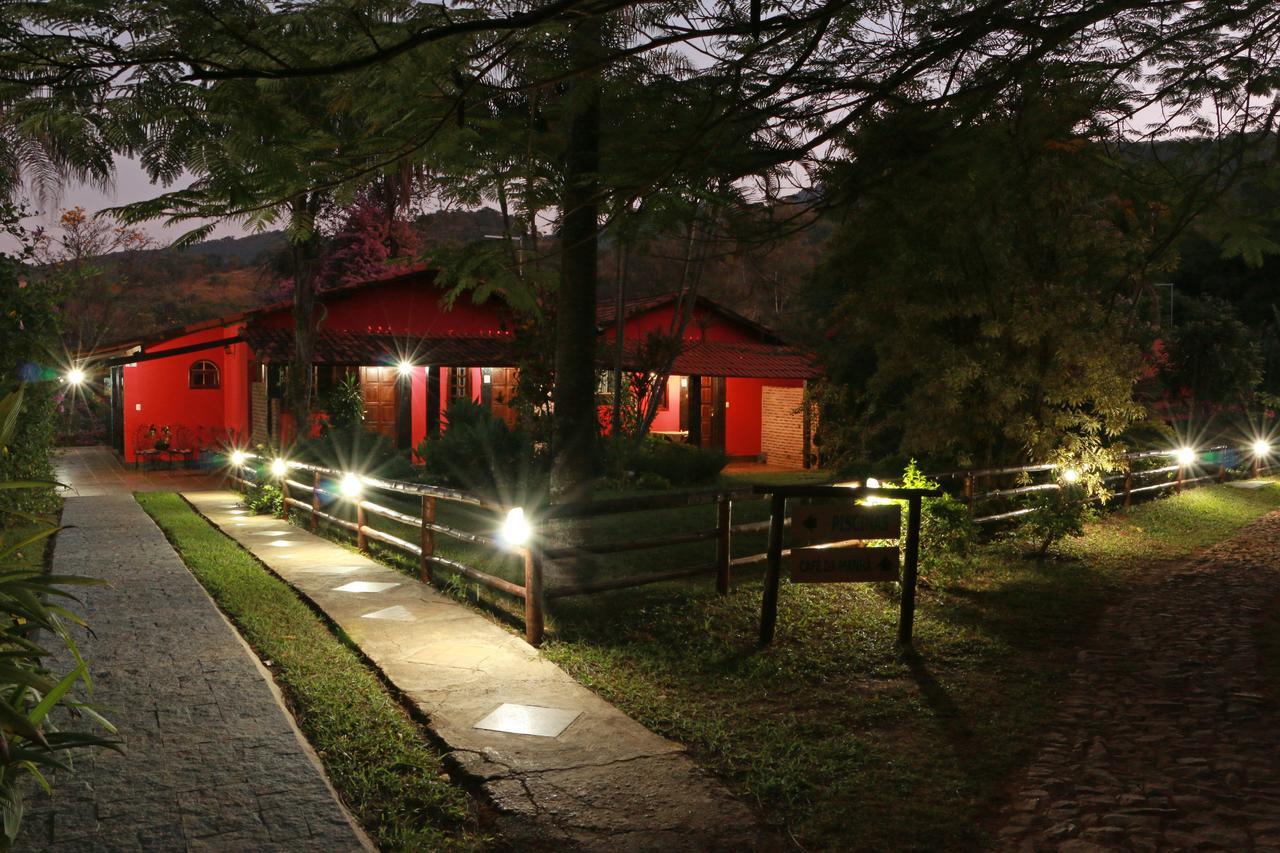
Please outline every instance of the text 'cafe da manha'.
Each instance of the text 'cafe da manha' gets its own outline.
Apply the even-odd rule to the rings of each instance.
[[[406,452],[448,425],[444,415],[451,401],[468,397],[513,425],[517,359],[511,310],[497,296],[477,305],[464,296],[447,305],[432,269],[415,268],[322,292],[317,301],[318,332],[314,360],[317,399],[346,375],[357,374],[365,409],[365,429],[383,434]],[[195,451],[220,448],[229,443],[284,444],[293,433],[284,399],[285,373],[293,351],[293,314],[288,303],[190,325],[144,340],[127,341],[94,353],[114,365],[104,379],[112,402],[111,445],[127,464],[151,456],[159,437]],[[652,428],[653,434],[723,450],[731,459],[754,460],[781,467],[806,468],[812,458],[810,426],[803,407],[804,384],[818,374],[812,355],[787,345],[771,331],[703,297],[696,298]],[[623,306],[623,370],[637,371],[645,339],[652,334],[670,335],[679,306],[674,295],[631,300]],[[597,353],[602,371],[612,367],[618,305],[609,302],[599,308]]]

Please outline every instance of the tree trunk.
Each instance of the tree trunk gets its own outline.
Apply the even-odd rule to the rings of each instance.
[[[600,101],[599,78],[596,72],[584,72],[571,79],[568,93],[570,118],[561,209],[561,270],[557,305],[552,434],[553,463],[552,490],[559,497],[575,496],[589,487],[594,467],[596,423],[595,398],[595,336],[598,267],[597,240],[599,201],[599,143]],[[587,17],[573,25],[569,40],[571,68],[592,66],[601,49],[599,20]]]
[[[296,223],[305,224],[308,237],[292,245],[293,265],[293,312],[295,340],[294,356],[290,368],[287,388],[289,409],[294,420],[295,440],[304,439],[309,435],[310,417],[313,387],[313,367],[317,334],[315,318],[315,277],[319,240],[314,231],[314,218],[309,201],[295,202],[293,215]]]

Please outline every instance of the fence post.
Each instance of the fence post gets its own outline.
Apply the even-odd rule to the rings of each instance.
[[[288,471],[286,467],[285,472],[281,475],[279,487],[281,492],[281,505],[279,515],[280,519],[287,520],[289,516],[289,507],[287,501],[290,496],[288,481]]]
[[[717,500],[717,516],[716,561],[717,576],[716,585],[717,592],[723,595],[728,594],[730,587],[730,568],[732,509],[732,502],[728,495],[720,495]]]
[[[435,533],[431,526],[435,521],[435,497],[423,495],[421,501],[421,516],[423,522],[420,533],[420,544],[421,552],[419,570],[420,581],[424,583],[431,583],[431,574],[430,569],[431,559],[434,555]]]
[[[786,498],[776,493],[771,496],[771,510],[767,554],[767,567],[764,582],[760,636],[760,646],[770,645],[774,636],[776,622],[782,552],[783,528]]]
[[[1123,506],[1126,513],[1130,510],[1132,497],[1132,461],[1126,458],[1125,463],[1124,488],[1124,499]]]
[[[1183,483],[1185,466],[1179,463],[1177,473],[1177,479],[1175,491],[1176,494],[1181,494],[1183,487]]]
[[[318,528],[319,499],[321,478],[319,471],[313,472],[313,482],[312,499],[311,503],[312,509],[309,526],[312,533],[316,533]]]
[[[1226,479],[1226,467],[1224,464],[1220,463],[1218,467],[1218,475],[1217,479],[1218,483],[1225,483]]]
[[[975,479],[973,473],[966,473],[963,487],[964,493],[964,497],[968,507],[970,518],[972,518],[974,513],[975,495]]]
[[[922,498],[918,495],[908,497],[908,522],[905,546],[905,558],[901,583],[901,607],[898,631],[898,643],[903,646],[912,645],[913,626],[918,569],[919,546],[922,504]]]
[[[362,500],[358,500],[356,504],[357,547],[363,553],[368,553],[367,539],[365,533],[366,519],[366,515]]]
[[[534,647],[540,647],[544,633],[544,603],[541,561],[533,545],[523,548],[525,571],[525,637],[527,642]]]

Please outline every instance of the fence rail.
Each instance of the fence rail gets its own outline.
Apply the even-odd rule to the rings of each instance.
[[[439,582],[438,571],[449,572],[524,603],[525,638],[536,647],[544,638],[544,600],[599,593],[712,574],[718,593],[729,593],[733,569],[774,562],[791,551],[781,547],[781,534],[791,523],[778,512],[777,499],[805,494],[892,495],[901,490],[826,486],[725,488],[549,505],[539,513],[540,520],[565,524],[628,513],[715,506],[714,526],[619,541],[585,543],[580,545],[513,543],[437,521],[437,505],[442,502],[480,510],[492,517],[497,530],[502,515],[516,509],[489,498],[455,489],[359,475],[359,494],[344,495],[340,483],[351,474],[308,463],[288,461],[282,474],[278,469],[260,481],[255,465],[235,466],[230,480],[247,489],[269,482],[282,489],[282,517],[288,517],[290,508],[304,515],[313,533],[321,522],[354,533],[359,550],[368,552],[370,539],[417,559],[420,581]],[[975,524],[988,524],[1020,518],[1037,511],[1035,507],[999,508],[982,516],[974,513],[978,506],[1062,488],[1058,481],[1009,485],[978,492],[977,485],[983,478],[1030,476],[1059,470],[1056,465],[1027,465],[948,472],[938,479],[961,479],[963,496]],[[1226,478],[1226,463],[1210,463],[1217,471],[1202,474],[1205,465],[1184,462],[1151,468],[1135,467],[1134,463],[1174,455],[1166,451],[1148,451],[1126,454],[1124,471],[1103,478],[1104,482],[1122,484],[1111,496],[1129,506],[1133,496]],[[616,577],[583,580],[576,564],[590,558],[713,541],[713,558],[683,567]],[[517,583],[437,552],[437,535],[489,551],[514,554],[523,561],[523,583]],[[733,503],[771,501],[770,520],[734,524]],[[769,547],[763,552],[733,558],[732,547],[736,534],[769,533]],[[406,512],[369,499],[373,492],[418,500],[418,513]],[[416,542],[370,525],[369,516],[387,519],[416,532]],[[550,561],[568,581],[546,586],[542,569]],[[354,509],[354,521],[325,508],[336,505]],[[1151,477],[1177,475],[1160,482],[1147,482]],[[246,460],[269,461],[253,454],[242,454]],[[1254,474],[1260,473],[1262,460],[1254,458]],[[1203,453],[1221,453],[1232,448],[1216,447]]]

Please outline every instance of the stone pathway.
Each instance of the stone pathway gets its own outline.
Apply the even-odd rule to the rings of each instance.
[[[108,494],[125,494],[142,491],[181,491],[224,488],[225,484],[222,472],[201,470],[182,466],[140,469],[124,465],[110,448],[99,446],[71,447],[59,449],[54,461],[57,481],[68,487],[67,494],[73,496],[94,496]]]
[[[657,736],[582,686],[520,639],[473,610],[402,574],[281,520],[246,513],[234,492],[205,492],[185,495],[202,513],[325,612],[426,716],[460,768],[480,784],[500,813],[494,829],[510,849],[747,851],[780,848],[784,845],[761,829],[750,810],[692,761],[680,745]],[[542,729],[542,735],[494,729]]]
[[[1092,647],[1080,653],[1078,668],[1071,675],[1060,717],[1049,729],[1043,749],[1015,790],[997,836],[1001,849],[1079,851],[1109,849],[1148,850],[1280,850],[1280,708],[1260,679],[1255,630],[1268,606],[1280,592],[1280,513],[1272,513],[1193,560],[1157,572],[1146,586],[1105,615]]]
[[[73,774],[56,777],[52,799],[39,792],[28,796],[23,832],[15,849],[71,851],[186,850],[370,850],[348,818],[256,660],[179,559],[159,529],[128,494],[68,498],[55,548],[53,571],[105,578],[111,586],[83,588],[81,608],[95,634],[80,641],[95,683],[94,699],[118,728],[125,743],[124,755],[103,751],[78,756]]]

